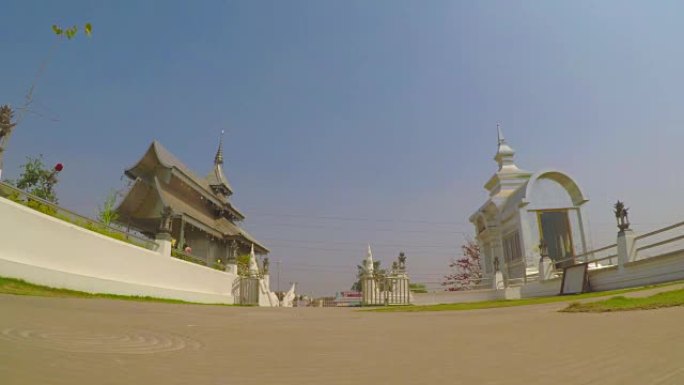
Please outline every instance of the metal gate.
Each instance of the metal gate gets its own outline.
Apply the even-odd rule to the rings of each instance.
[[[386,276],[382,277],[372,276],[367,276],[362,278],[362,305],[367,306],[410,305],[410,296],[409,279],[405,276]]]
[[[259,305],[259,278],[255,277],[239,277],[238,279],[239,283],[238,284],[237,303],[241,305]]]

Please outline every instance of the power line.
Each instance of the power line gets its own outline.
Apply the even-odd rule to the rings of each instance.
[[[359,228],[357,226],[356,229],[367,231],[386,232],[409,233],[445,234],[454,234],[471,235],[472,233],[461,231],[446,231],[424,230],[411,230],[389,229],[360,228]],[[270,226],[294,228],[323,229],[327,229],[348,231],[348,228],[336,226],[314,225],[279,223],[254,223],[249,226]]]
[[[464,225],[471,226],[471,224],[466,222],[431,221],[427,220],[397,219],[382,219],[363,217],[353,217],[333,216],[325,215],[319,216],[295,214],[275,214],[259,212],[250,212],[250,215],[274,217],[294,218],[317,219],[347,221],[374,222],[407,223],[434,224],[441,225]]]
[[[326,241],[304,240],[285,239],[271,238],[264,238],[263,237],[264,241],[277,242],[283,242],[305,244],[317,243],[318,244],[333,244],[354,245],[361,246],[365,249],[366,242],[338,241]],[[417,247],[438,248],[442,247],[447,248],[460,247],[457,245],[439,245],[435,244],[423,245],[408,244],[388,243],[377,243],[371,242],[371,247]]]

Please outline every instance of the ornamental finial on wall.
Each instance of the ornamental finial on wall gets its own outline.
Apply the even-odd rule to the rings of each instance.
[[[614,207],[614,211],[616,218],[618,227],[620,231],[628,230],[630,225],[628,217],[628,208],[625,207],[624,203],[618,200]]]

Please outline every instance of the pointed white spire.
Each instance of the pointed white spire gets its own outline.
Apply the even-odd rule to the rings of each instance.
[[[500,145],[503,143],[505,143],[505,139],[501,129],[501,125],[500,122],[497,122],[497,129],[498,141],[498,145]]]
[[[365,266],[366,273],[371,275],[374,271],[374,266],[372,252],[370,244],[368,244],[367,255],[367,256],[364,262]]]
[[[254,244],[252,244],[251,247],[249,262],[249,272],[250,276],[254,276],[258,275],[259,271],[259,269],[256,261],[256,257],[254,249]]]
[[[497,122],[497,131],[498,145],[497,152],[494,158],[498,164],[499,168],[499,171],[519,171],[518,167],[515,165],[514,160],[515,151],[507,144],[501,127],[501,123]]]

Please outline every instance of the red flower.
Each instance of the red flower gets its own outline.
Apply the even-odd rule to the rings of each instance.
[[[57,163],[54,168],[55,171],[60,172],[63,170],[63,164],[61,163]]]

